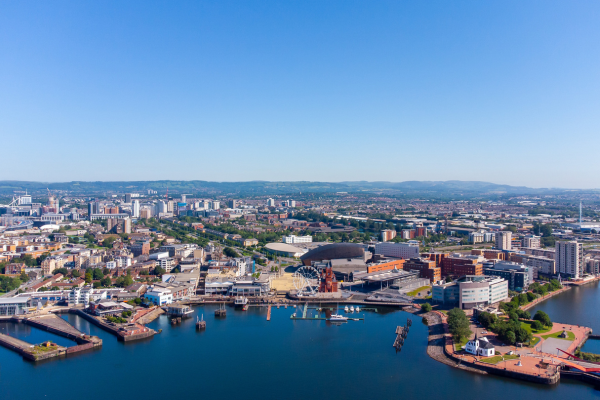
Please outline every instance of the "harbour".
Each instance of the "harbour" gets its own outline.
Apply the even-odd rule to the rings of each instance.
[[[31,368],[36,368],[42,385],[68,375],[83,378],[86,370],[107,369],[105,380],[126,373],[139,380],[146,374],[138,365],[151,366],[169,360],[176,354],[183,384],[173,386],[157,384],[136,386],[119,385],[120,396],[182,396],[191,391],[201,375],[206,396],[219,396],[225,383],[234,376],[239,383],[228,389],[228,396],[243,396],[261,390],[262,385],[246,367],[253,364],[252,370],[263,371],[266,380],[278,390],[260,395],[264,398],[279,398],[283,392],[286,398],[301,399],[312,396],[346,396],[352,398],[377,396],[384,399],[396,398],[399,392],[416,396],[434,395],[437,387],[463,388],[463,392],[446,391],[449,399],[478,396],[483,389],[493,400],[503,398],[495,392],[502,391],[506,394],[535,396],[541,393],[550,399],[568,395],[588,395],[591,387],[576,381],[564,381],[553,387],[489,375],[485,376],[445,365],[427,356],[428,327],[421,323],[413,323],[405,340],[400,358],[390,348],[390,335],[414,315],[394,308],[383,308],[367,314],[367,320],[361,323],[331,324],[325,320],[317,320],[310,324],[290,319],[293,307],[271,307],[271,320],[267,321],[267,307],[251,307],[246,311],[232,309],[226,319],[212,316],[219,306],[193,307],[193,314],[176,327],[170,326],[170,318],[163,314],[148,324],[148,328],[161,333],[148,340],[128,344],[115,340],[113,335],[76,314],[62,314],[62,318],[78,330],[104,339],[102,350],[86,355],[58,358],[52,363],[27,363],[14,358],[18,355],[4,348],[0,349],[0,365],[11,365],[11,369],[3,369],[0,379],[4,389],[0,399],[37,399],[36,392],[22,383]],[[300,378],[309,379],[326,374],[330,380],[346,383],[335,387],[328,382],[306,385],[288,392],[284,383]],[[76,397],[52,385],[45,385],[47,398],[68,399]],[[21,328],[34,331],[38,339],[47,334],[34,327],[18,324]],[[197,316],[208,322],[205,330],[195,330]],[[359,377],[372,381],[368,387],[348,377]],[[87,397],[93,400],[103,398],[104,394],[92,392]],[[2,323],[3,332],[13,323]],[[249,346],[250,343],[264,343],[258,346]],[[236,356],[236,361],[232,363],[228,358]]]

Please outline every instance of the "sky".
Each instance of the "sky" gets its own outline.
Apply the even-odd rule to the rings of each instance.
[[[534,187],[600,188],[600,1],[452,1],[250,0],[228,1],[24,1],[2,0],[0,10],[0,180],[61,181],[190,180],[227,181],[340,181],[473,180]]]

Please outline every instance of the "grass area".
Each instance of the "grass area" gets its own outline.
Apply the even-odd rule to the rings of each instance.
[[[469,340],[469,338],[464,338],[460,343],[455,341],[454,340],[455,351],[459,351],[460,350],[466,345]]]
[[[503,361],[507,360],[518,359],[518,355],[498,355],[492,357],[480,360],[480,362],[492,364],[496,364]]]
[[[541,341],[540,337],[534,336],[530,342],[529,345],[529,347],[534,347]]]
[[[525,329],[529,332],[533,334],[539,334],[547,332],[552,328],[544,328],[540,330],[538,330],[532,329],[531,324],[531,322],[529,322],[521,321],[521,327]]]
[[[562,331],[559,331],[548,335],[544,335],[542,336],[545,340],[549,338],[554,338],[566,340],[573,341],[575,340],[575,336],[573,332],[567,331],[566,330],[567,336],[567,338],[563,338],[558,336],[562,334]]]
[[[424,290],[430,289],[432,287],[430,286],[424,286],[410,292],[406,293],[407,296],[414,297],[420,292]]]

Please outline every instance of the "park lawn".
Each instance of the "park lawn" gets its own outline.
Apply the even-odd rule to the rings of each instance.
[[[521,321],[521,327],[525,329],[529,332],[535,335],[535,334],[539,334],[547,332],[552,328],[545,328],[540,330],[536,330],[532,329],[531,324],[531,322],[527,322]]]
[[[420,292],[424,290],[429,289],[432,287],[430,286],[424,286],[410,292],[406,293],[407,296],[414,297]]]
[[[573,341],[575,340],[575,336],[573,332],[567,331],[567,338],[562,338],[558,336],[563,332],[561,331],[559,331],[552,334],[542,336],[545,340],[549,338],[554,338],[566,340]]]
[[[507,355],[501,356],[503,355],[499,355],[484,359],[479,360],[481,361],[480,362],[492,364],[496,364],[505,360],[519,359],[518,358],[520,357],[517,355]]]
[[[540,337],[534,336],[530,342],[529,345],[529,347],[535,347],[540,341],[541,340]]]

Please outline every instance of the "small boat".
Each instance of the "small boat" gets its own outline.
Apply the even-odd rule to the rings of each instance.
[[[248,310],[248,306],[249,305],[245,304],[242,309],[242,311],[247,311]]]
[[[353,313],[354,313],[354,307],[352,306],[350,306],[350,312]]]
[[[348,318],[344,316],[337,314],[332,314],[329,320],[333,322],[343,322],[348,320]]]
[[[355,310],[357,313],[360,312],[360,309],[358,305],[355,309]]]
[[[345,306],[344,310],[346,313],[350,311],[349,310],[348,306]]]

